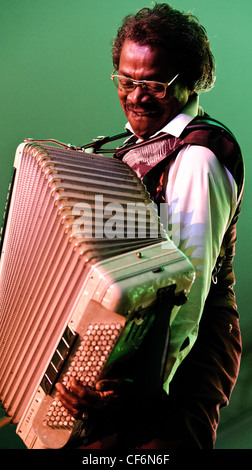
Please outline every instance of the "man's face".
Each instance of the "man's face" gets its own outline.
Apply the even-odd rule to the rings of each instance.
[[[186,103],[190,94],[187,89],[179,85],[179,83],[176,79],[173,84],[167,88],[166,96],[162,99],[158,99],[146,93],[146,91],[139,86],[131,92],[127,94],[118,90],[119,99],[123,110],[135,134],[140,138],[145,139],[154,134],[177,115],[180,110]],[[124,43],[121,51],[118,74],[138,80],[152,80],[162,82],[169,82],[179,71],[173,69],[168,62],[163,49],[146,45],[141,45],[127,39]]]

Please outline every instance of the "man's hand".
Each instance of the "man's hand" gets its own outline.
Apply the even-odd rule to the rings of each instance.
[[[56,383],[57,397],[61,402],[62,404],[75,419],[81,418],[84,412],[101,410],[105,409],[107,405],[118,401],[118,399],[130,395],[130,389],[132,389],[132,383],[124,380],[102,380],[96,383],[96,390],[92,390],[83,386],[82,384],[72,377],[70,380],[70,388],[68,389],[61,383]]]
[[[157,443],[152,447],[153,432],[156,428],[160,414],[157,414],[155,408],[157,402],[145,401],[144,395],[135,394],[133,380],[126,379],[100,380],[96,385],[94,391],[84,386],[74,378],[70,378],[68,390],[62,383],[56,383],[57,397],[72,416],[76,419],[84,418],[86,412],[91,424],[91,433],[89,437],[91,443],[96,441],[103,442],[104,436],[113,436],[117,435],[117,439],[126,439],[127,443],[133,447],[140,448],[158,448]]]
[[[88,411],[91,409],[103,409],[111,400],[116,398],[117,396],[114,390],[101,391],[101,387],[98,381],[96,385],[96,390],[92,390],[83,386],[79,381],[72,377],[70,379],[70,388],[68,389],[61,383],[56,384],[57,393],[57,397],[61,402],[62,404],[75,419],[77,419],[81,417],[84,411]]]

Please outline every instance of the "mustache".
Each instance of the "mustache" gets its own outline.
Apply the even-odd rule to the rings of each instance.
[[[147,112],[155,112],[157,111],[157,107],[153,104],[149,103],[149,104],[138,106],[131,105],[127,105],[126,108],[127,111],[131,111],[136,113]]]

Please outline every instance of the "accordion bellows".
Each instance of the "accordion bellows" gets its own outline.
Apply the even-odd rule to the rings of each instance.
[[[7,413],[18,426],[17,432],[28,448],[61,448],[68,442],[76,425],[75,421],[55,400],[55,383],[60,380],[67,385],[70,374],[92,388],[109,364],[128,353],[129,348],[138,348],[146,331],[151,327],[152,316],[143,314],[139,323],[139,311],[147,311],[156,298],[158,289],[171,285],[176,285],[176,292],[189,291],[194,277],[193,269],[190,263],[168,238],[160,222],[156,209],[142,183],[127,165],[113,158],[33,143],[23,143],[18,147],[14,164],[14,178],[2,239],[0,285],[0,398]],[[129,333],[134,326],[134,339]]]

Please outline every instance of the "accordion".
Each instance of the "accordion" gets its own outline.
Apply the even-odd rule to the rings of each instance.
[[[150,382],[161,380],[165,365],[170,312],[177,314],[180,296],[189,292],[194,279],[194,270],[187,258],[175,247],[161,224],[157,209],[141,181],[126,164],[114,158],[37,142],[24,142],[18,146],[15,157],[13,178],[1,236],[0,288],[0,401],[12,423],[17,425],[16,432],[29,449],[56,449],[65,447],[80,429],[80,423],[70,416],[55,396],[55,382],[61,382],[68,386],[69,377],[73,376],[89,387],[94,387],[97,381],[138,353],[150,332],[157,332],[157,344],[161,344],[161,332],[164,337],[159,363],[155,365]],[[158,297],[169,289],[170,311],[157,308]],[[85,425],[80,430],[85,435]]]

